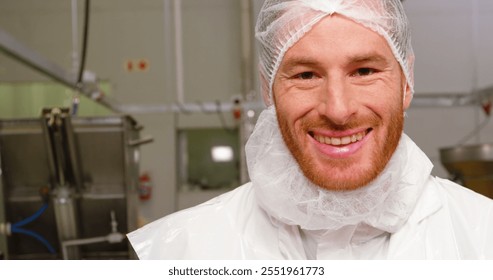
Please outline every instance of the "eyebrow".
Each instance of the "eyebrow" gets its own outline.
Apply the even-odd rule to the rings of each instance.
[[[377,53],[368,53],[370,54],[355,55],[351,55],[346,58],[347,64],[356,64],[373,62],[380,63],[389,63],[388,59],[381,55]],[[299,55],[301,56],[296,56],[289,58],[286,62],[282,67],[286,69],[289,69],[295,66],[315,66],[321,64],[317,60],[309,56]]]
[[[348,61],[351,63],[357,63],[376,62],[383,62],[388,63],[388,59],[378,54],[373,54],[375,53],[371,54],[363,55],[359,55],[351,56],[347,57],[347,61]]]
[[[285,62],[287,63],[282,63],[282,68],[289,69],[295,66],[312,66],[317,65],[320,63],[316,60],[307,56],[296,56],[291,58],[290,58]]]

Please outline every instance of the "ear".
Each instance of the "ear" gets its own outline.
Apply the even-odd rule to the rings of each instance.
[[[404,74],[403,75],[402,74],[404,86],[403,84],[403,108],[405,112],[409,107],[411,103],[413,97],[414,91],[413,89],[406,78]],[[411,51],[407,58],[407,64],[408,64],[410,69],[411,69],[409,74],[410,76],[411,83],[414,83],[414,73],[413,73],[415,57],[413,52]]]
[[[407,82],[407,80],[404,86],[403,93],[403,108],[405,112],[409,107],[411,103],[413,96],[413,94],[411,88]]]

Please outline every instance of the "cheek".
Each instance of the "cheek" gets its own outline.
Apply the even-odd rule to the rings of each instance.
[[[390,118],[399,112],[403,114],[403,89],[400,88],[400,84],[393,82],[388,82],[381,85],[377,87],[370,89],[362,95],[365,96],[363,103],[372,111],[379,116],[384,119]]]
[[[399,114],[403,115],[402,106],[402,100],[399,102],[394,102],[398,100],[387,101],[386,99],[385,102],[377,102],[373,101],[373,103],[367,104],[367,108],[382,121],[382,125],[385,126],[389,125],[397,116]]]
[[[299,89],[294,87],[278,86],[273,87],[274,102],[277,109],[282,111],[284,115],[289,115],[291,119],[298,119],[308,114],[319,106],[321,102],[321,97],[324,93],[318,88],[314,88],[309,90]]]
[[[286,94],[275,96],[274,101],[278,115],[278,117],[285,119],[291,126],[295,122],[301,119],[305,116],[315,108],[316,108],[316,102],[308,98],[302,94],[290,93],[286,93]]]

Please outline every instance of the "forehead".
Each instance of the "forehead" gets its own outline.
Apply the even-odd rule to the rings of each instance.
[[[337,14],[333,14],[322,19],[287,51],[282,61],[281,66],[287,63],[291,63],[293,59],[297,59],[300,57],[312,57],[321,59],[325,58],[333,60],[346,59],[353,59],[360,60],[366,57],[371,57],[380,60],[397,61],[387,41],[381,35],[370,29],[344,16]]]

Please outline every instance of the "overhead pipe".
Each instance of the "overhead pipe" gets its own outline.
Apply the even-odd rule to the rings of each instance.
[[[241,6],[240,14],[241,24],[241,52],[242,74],[242,92],[243,98],[242,102],[249,101],[253,98],[255,92],[254,87],[254,70],[253,63],[254,59],[253,48],[253,5],[250,0],[241,0],[240,4]],[[239,135],[240,147],[244,147],[249,137],[253,131],[253,126],[248,124],[252,119],[243,117],[239,131]],[[240,182],[245,183],[249,180],[248,171],[246,163],[246,155],[244,149],[240,149]]]
[[[75,79],[76,73],[77,75],[77,70],[79,67],[78,41],[78,5],[77,7],[78,0],[71,0],[71,15],[72,37],[72,71]]]
[[[71,71],[66,71],[60,66],[45,58],[35,51],[30,49],[4,30],[0,28],[0,51],[29,67],[65,86],[78,91],[85,96],[94,101],[115,112],[120,112],[118,104],[103,94],[98,88],[91,84],[83,82],[83,81],[79,84]]]
[[[174,25],[175,29],[174,35],[175,49],[175,63],[176,85],[176,101],[179,103],[185,103],[184,82],[184,77],[183,56],[182,33],[182,11],[181,0],[174,0],[173,3]]]

